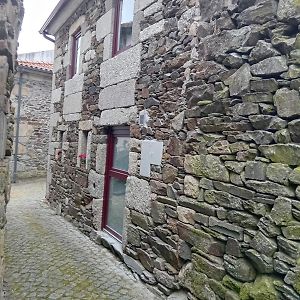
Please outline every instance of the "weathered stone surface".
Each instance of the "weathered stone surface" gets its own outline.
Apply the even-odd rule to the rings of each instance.
[[[259,147],[259,149],[262,153],[265,156],[275,163],[281,163],[289,165],[296,166],[300,165],[300,147],[299,145],[291,144],[278,144],[274,145],[264,145]]]
[[[143,213],[150,213],[151,207],[151,201],[150,196],[151,192],[149,184],[147,181],[134,177],[130,177],[127,179],[126,200],[126,206],[130,208],[131,208]],[[139,197],[142,193],[143,197]]]
[[[264,235],[271,237],[275,237],[280,235],[281,233],[280,228],[276,226],[274,222],[268,218],[266,217],[259,219],[258,227]]]
[[[245,183],[247,187],[252,189],[260,193],[265,193],[277,196],[282,196],[293,197],[295,196],[295,192],[293,188],[291,187],[287,187],[273,182],[267,181],[261,182],[263,181],[257,181],[249,180]]]
[[[190,246],[184,241],[182,239],[180,242],[179,240],[178,247],[178,251],[179,257],[185,260],[191,260],[191,256],[192,254]]]
[[[250,83],[250,87],[251,91],[262,92],[275,92],[278,88],[278,84],[276,80],[274,79],[252,79]]]
[[[284,129],[286,127],[287,123],[286,121],[280,118],[275,116],[261,115],[252,115],[254,116],[249,116],[249,119],[254,128],[260,130],[268,130],[272,131]]]
[[[217,156],[209,155],[198,155],[194,156],[188,155],[185,158],[185,170],[186,172],[200,177],[204,176],[210,179],[222,181],[229,182],[229,173],[226,168],[221,161]]]
[[[245,178],[248,179],[260,180],[262,181],[266,180],[266,172],[267,166],[265,163],[261,162],[247,162],[245,168]]]
[[[275,288],[273,283],[274,279],[265,275],[264,275],[257,277],[252,288],[251,289],[249,295],[254,299],[267,299],[274,300],[278,299],[278,293]]]
[[[252,25],[248,26],[245,26],[239,29],[227,31],[226,30],[216,35],[211,35],[206,37],[201,40],[199,54],[206,56],[209,60],[231,49],[235,49],[239,47],[256,45],[255,44],[258,40],[258,35],[257,33],[258,27]]]
[[[258,41],[257,45],[256,46],[251,52],[249,57],[251,62],[256,63],[270,57],[276,56],[281,54],[277,51],[277,50],[273,48],[272,44],[268,43],[264,41]]]
[[[165,272],[161,271],[155,268],[153,272],[156,279],[156,280],[165,286],[171,289],[173,289],[175,287],[174,282],[174,277]]]
[[[279,250],[280,250],[286,253],[291,257],[295,259],[296,259],[299,257],[300,253],[300,246],[298,242],[294,242],[284,238],[285,237],[279,236],[278,235],[277,239]]]
[[[231,276],[240,281],[245,282],[250,282],[254,280],[256,276],[256,272],[252,265],[251,266],[250,262],[243,258],[241,258],[237,259],[231,256],[225,255],[224,258],[224,266],[226,270]]]
[[[209,278],[212,278],[221,281],[225,275],[226,273],[224,268],[220,261],[220,264],[214,263],[203,257],[199,255],[194,253],[193,255],[192,253],[192,261],[194,265],[195,270],[202,273],[206,274]]]
[[[238,224],[240,226],[244,228],[251,228],[255,229],[257,228],[258,218],[245,212],[237,211],[229,211],[226,217],[232,223]]]
[[[88,181],[88,188],[89,192],[93,197],[98,198],[98,199],[103,197],[104,181],[104,176],[99,174],[92,170],[91,170],[89,174]]]
[[[297,120],[291,121],[288,125],[289,132],[291,137],[292,141],[296,143],[300,143],[300,121],[298,118]]]
[[[179,222],[177,226],[179,237],[187,242],[192,245],[204,252],[210,254],[217,256],[222,256],[225,250],[225,246],[218,242],[211,236],[207,233],[202,230],[196,229],[189,225],[184,224]]]
[[[284,279],[285,282],[292,285],[295,290],[299,295],[300,291],[299,283],[300,273],[300,267],[298,266],[289,271]]]
[[[293,223],[295,224],[286,227],[282,227],[282,232],[285,238],[292,240],[300,241],[300,223],[298,222]]]
[[[278,197],[275,201],[275,202],[270,215],[272,219],[276,225],[280,225],[282,226],[287,224],[293,219],[292,214],[292,202],[289,198]]]
[[[185,115],[184,112],[182,112],[178,114],[172,121],[172,125],[173,129],[179,131],[183,128],[184,118]]]
[[[199,185],[199,180],[192,176],[188,175],[184,177],[184,191],[185,195],[189,196],[193,198],[198,198],[199,194],[200,194]]]
[[[181,284],[181,285],[190,290],[201,299],[206,300],[216,299],[215,293],[212,291],[208,283],[208,279],[206,275],[202,273],[200,273],[194,270],[192,263],[189,263],[183,267],[179,274],[179,280]]]
[[[295,184],[300,185],[300,167],[295,168],[290,174],[289,177],[289,181],[290,181]]]
[[[143,229],[147,231],[148,229],[149,231],[149,221],[148,217],[139,212],[132,210],[131,213],[131,220],[134,225],[138,226]]]
[[[164,182],[167,183],[173,183],[175,180],[178,173],[178,169],[171,165],[167,165],[163,168],[162,173],[162,177]]]
[[[272,255],[276,252],[277,248],[277,243],[272,239],[265,236],[260,232],[258,232],[252,240],[250,245],[260,253],[265,255],[268,256],[272,257]]]
[[[156,201],[153,201],[151,205],[151,215],[154,222],[154,223],[163,224],[165,221],[165,205]]]
[[[268,165],[266,174],[268,179],[274,182],[280,183],[281,184],[288,185],[289,183],[288,179],[290,174],[292,171],[292,170],[288,165],[277,163],[273,163]]]
[[[277,15],[279,20],[291,20],[295,19],[299,20],[300,10],[300,6],[298,2],[297,1],[289,0],[279,0]]]
[[[300,114],[300,101],[299,92],[298,92],[294,90],[290,90],[286,88],[278,89],[274,97],[274,103],[277,109],[277,112],[280,117],[287,118]]]
[[[215,181],[214,183],[214,187],[218,190],[220,190],[228,193],[241,198],[246,199],[252,199],[256,193],[242,187],[238,187],[231,184]]]
[[[242,200],[240,198],[233,196],[228,193],[220,191],[215,191],[211,190],[205,192],[205,201],[212,204],[216,203],[224,207],[233,209],[242,210],[243,208],[242,204]]]
[[[191,209],[179,206],[177,208],[177,212],[179,221],[184,222],[182,223],[193,224],[191,225],[195,224],[194,215],[195,215],[195,211]]]
[[[226,79],[224,83],[229,86],[230,94],[232,96],[236,96],[241,95],[246,92],[250,89],[250,81],[252,77],[250,71],[250,67],[247,63],[239,69],[231,76],[227,79]]]
[[[243,256],[241,252],[241,249],[239,241],[235,239],[229,237],[226,244],[226,254],[231,255],[229,256],[241,257]]]
[[[243,228],[220,220],[214,217],[210,217],[209,220],[209,226],[212,230],[237,239],[238,240],[243,240]]]
[[[246,256],[251,260],[254,266],[259,273],[272,273],[273,271],[273,259],[263,254],[258,253],[256,250],[252,249],[245,251]]]
[[[267,58],[260,62],[251,66],[251,73],[256,76],[265,76],[276,75],[284,72],[288,70],[286,58],[283,56],[276,56],[278,57],[273,57]]]

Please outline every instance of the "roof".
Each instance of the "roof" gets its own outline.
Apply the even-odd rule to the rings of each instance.
[[[18,62],[19,66],[20,66],[36,70],[52,72],[53,68],[53,64],[46,62],[42,62],[28,61],[24,61],[18,60]]]
[[[83,4],[83,0],[60,0],[46,21],[42,27],[39,31],[41,34],[54,36],[56,33],[61,27],[67,21],[69,17],[71,17],[79,6]]]

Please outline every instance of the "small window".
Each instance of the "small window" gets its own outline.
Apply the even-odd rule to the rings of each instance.
[[[78,166],[86,169],[88,168],[89,158],[89,146],[90,140],[89,135],[90,137],[90,131],[82,130],[84,131],[80,131],[79,140],[78,158],[77,163]]]
[[[71,69],[71,77],[72,77],[79,72],[80,61],[81,49],[81,32],[79,29],[72,37],[72,50]]]
[[[114,49],[113,54],[116,54],[130,47],[132,43],[132,31],[134,12],[134,0],[118,0],[117,2],[116,13],[114,39],[114,45],[113,49]]]

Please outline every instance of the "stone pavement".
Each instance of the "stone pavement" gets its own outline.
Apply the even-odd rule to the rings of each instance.
[[[135,299],[151,300],[157,299],[141,282],[137,281],[118,259],[113,256],[108,250],[95,244],[64,219],[58,216],[41,201],[44,197],[45,191],[45,183],[41,179],[29,182],[24,182],[14,185],[12,189],[12,198],[8,206],[7,218],[8,218],[5,254],[6,258],[6,272],[5,279],[7,286],[7,299],[15,300],[30,299],[34,300],[41,299],[82,299],[94,299],[101,300],[116,299],[120,300]]]

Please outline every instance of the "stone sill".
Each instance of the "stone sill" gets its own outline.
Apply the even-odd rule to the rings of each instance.
[[[110,250],[122,261],[124,261],[124,256],[122,248],[122,243],[104,231],[97,231],[93,230],[90,235],[90,238],[97,244],[102,245]]]

